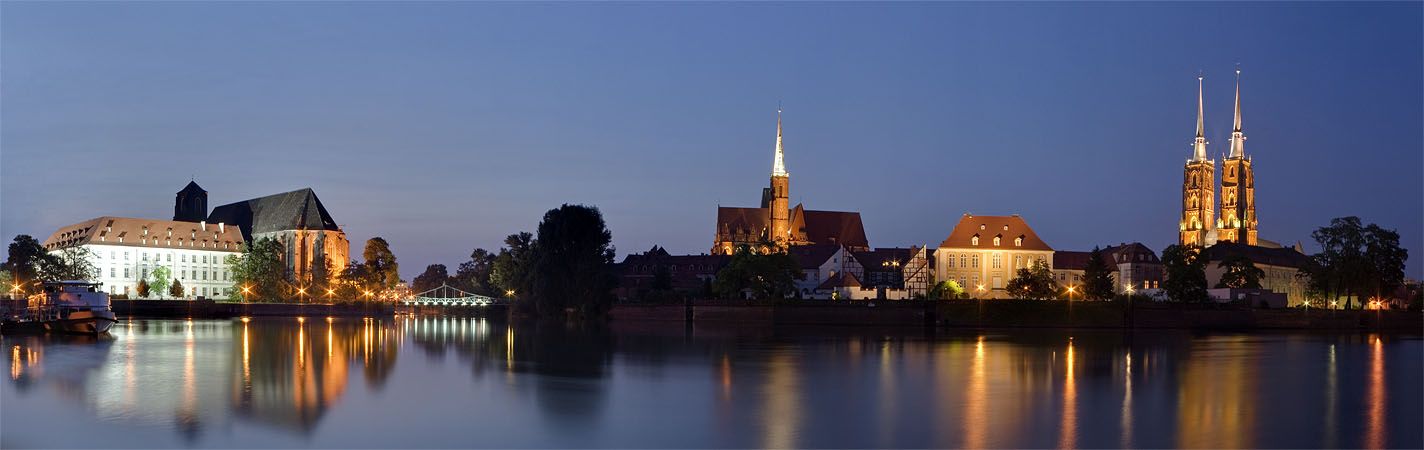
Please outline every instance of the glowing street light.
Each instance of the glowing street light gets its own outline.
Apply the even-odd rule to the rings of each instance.
[[[1076,287],[1071,285],[1066,288],[1066,291],[1068,295],[1070,302],[1072,299],[1072,297],[1076,289]]]
[[[334,295],[334,289],[328,287],[327,292],[327,296],[328,300],[332,299]]]
[[[242,299],[245,304],[246,301],[246,296],[251,292],[251,288],[250,285],[244,285],[242,289]]]
[[[507,295],[505,296],[511,298],[515,295],[515,291],[513,290],[507,290],[505,294]]]

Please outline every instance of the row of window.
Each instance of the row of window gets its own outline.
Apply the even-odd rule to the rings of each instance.
[[[217,297],[220,293],[222,297],[231,297],[231,288],[201,287],[192,287],[189,290],[189,296]],[[116,295],[120,293],[126,296],[133,295],[135,287],[127,285],[123,286],[121,290],[117,285],[109,285],[109,295]],[[160,295],[156,293],[149,294],[155,297],[161,296],[165,297],[169,294],[165,292]]]
[[[221,271],[178,270],[173,278],[180,279],[208,281],[211,277],[212,281],[230,281],[230,274],[227,270]],[[141,267],[139,272],[142,279],[147,279],[149,272],[147,267]],[[109,278],[117,278],[118,271],[116,267],[109,267]],[[124,267],[122,272],[124,278],[129,278],[132,273],[129,267]],[[221,274],[221,280],[219,280],[219,274]]]
[[[179,262],[186,262],[209,264],[215,264],[223,261],[216,255],[197,255],[190,259],[187,254],[180,254]],[[158,261],[161,257],[168,262],[172,262],[172,253],[154,254],[154,261]],[[149,261],[149,252],[141,252],[141,261]],[[117,251],[109,251],[109,259],[117,260]],[[124,250],[123,255],[123,260],[130,260],[130,252]],[[103,259],[102,252],[94,252],[96,259]]]
[[[1022,247],[1024,238],[1022,235],[1014,238],[1014,247]],[[997,235],[993,237],[993,246],[1001,246],[1001,241],[1002,235]],[[971,245],[978,246],[980,241],[978,233],[971,237]]]

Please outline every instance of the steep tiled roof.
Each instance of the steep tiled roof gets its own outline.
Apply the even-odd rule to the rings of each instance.
[[[298,190],[257,198],[216,207],[208,217],[208,222],[222,222],[241,225],[245,238],[251,239],[253,233],[261,233],[286,230],[339,230],[338,226],[310,187]]]
[[[1215,264],[1229,256],[1236,255],[1243,255],[1254,263],[1283,267],[1299,268],[1307,266],[1310,262],[1310,257],[1291,248],[1270,248],[1230,242],[1220,242],[1203,250],[1202,255],[1210,264]]]
[[[214,251],[239,251],[244,238],[238,226],[232,224],[206,223],[104,216],[60,228],[44,241],[44,248],[54,250],[88,244],[160,248],[204,249]]]
[[[725,232],[733,234],[759,234],[769,226],[770,217],[767,209],[761,208],[729,207],[718,207],[717,216],[716,233],[721,234]]]
[[[1054,269],[1067,270],[1084,270],[1087,264],[1091,252],[1077,251],[1068,251],[1058,250],[1053,253],[1053,261],[1052,266]]]
[[[850,247],[869,248],[868,241],[859,212],[805,210],[799,210],[804,214],[803,229],[806,239],[811,242],[819,244],[828,243],[836,243]]]
[[[1159,258],[1151,249],[1140,243],[1135,242],[1101,248],[1101,254],[1106,264],[1113,270],[1117,270],[1117,264],[1130,262],[1141,263],[1160,263]],[[1053,256],[1053,269],[1084,270],[1091,252],[1085,251],[1072,251],[1056,250]]]
[[[964,214],[949,236],[940,244],[940,248],[995,248],[992,241],[995,236],[1001,236],[1001,242],[998,248],[1009,249],[1053,251],[1051,247],[1039,238],[1019,215],[1001,216],[979,216]],[[1021,246],[1014,246],[1014,239],[1022,236],[1023,241]],[[980,238],[977,246],[972,243],[975,234]]]
[[[862,286],[858,279],[852,273],[837,273],[829,277],[820,285],[816,289],[820,290],[824,289],[827,290],[839,287],[846,287],[857,288]]]
[[[793,246],[788,249],[789,254],[793,257],[797,259],[803,269],[811,269],[818,268],[836,253],[841,247],[836,244],[816,244],[812,245]]]

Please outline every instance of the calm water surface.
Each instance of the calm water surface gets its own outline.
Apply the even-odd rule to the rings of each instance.
[[[9,376],[0,391],[0,446],[13,447],[1006,447],[1062,448],[1123,447],[1310,447],[1419,448],[1423,443],[1424,349],[1418,336],[1355,334],[1193,334],[1170,332],[993,331],[930,335],[860,329],[761,329],[643,324],[594,329],[557,324],[512,326],[482,319],[388,318],[379,320],[294,318],[220,321],[131,321],[118,324],[109,338],[3,337]]]

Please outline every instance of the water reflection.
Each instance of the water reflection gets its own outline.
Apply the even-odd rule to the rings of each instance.
[[[1120,334],[1019,331],[926,336],[903,331],[578,325],[559,322],[512,324],[477,318],[413,317],[358,319],[312,317],[221,321],[129,321],[117,325],[111,338],[0,337],[12,376],[1,388],[0,418],[7,427],[0,446],[257,447],[927,447],[1018,448],[1174,447],[1213,448],[1362,446],[1368,448],[1420,447],[1417,420],[1421,415],[1421,340],[1397,336]],[[98,430],[91,436],[60,432],[77,419]],[[1303,432],[1299,424],[1323,424]],[[132,439],[112,443],[101,436]]]

